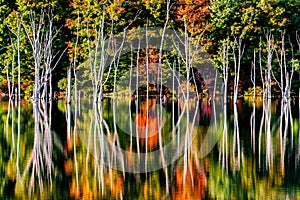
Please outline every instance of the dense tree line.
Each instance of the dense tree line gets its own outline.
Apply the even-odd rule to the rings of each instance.
[[[30,94],[32,90],[35,76],[33,51],[28,38],[30,34],[26,33],[26,28],[31,25],[32,20],[38,20],[42,12],[53,19],[53,25],[56,35],[52,46],[54,55],[64,54],[61,56],[57,56],[53,59],[53,63],[59,60],[58,65],[52,70],[54,91],[65,91],[67,80],[67,70],[71,63],[81,63],[88,55],[89,49],[95,47],[96,30],[100,28],[101,22],[104,16],[105,30],[106,34],[122,32],[126,26],[130,29],[141,27],[160,27],[164,25],[167,13],[167,2],[163,0],[107,0],[103,1],[83,0],[66,1],[62,0],[45,0],[41,1],[35,0],[16,0],[14,1],[0,1],[0,61],[0,88],[2,93],[7,93],[8,82],[17,82],[17,56],[16,49],[20,50],[20,63],[21,87],[22,93]],[[268,43],[272,42],[272,71],[274,92],[279,91],[280,85],[279,77],[282,70],[280,63],[280,56],[284,46],[284,51],[286,66],[286,70],[298,72],[300,51],[297,33],[300,29],[300,2],[292,0],[263,0],[255,1],[229,0],[177,0],[172,2],[167,27],[184,32],[185,26],[189,34],[196,40],[201,36],[199,41],[211,55],[220,71],[222,71],[222,62],[220,54],[224,41],[228,41],[229,91],[233,91],[234,78],[234,60],[232,50],[235,45],[235,40],[241,40],[244,47],[244,52],[241,64],[239,84],[239,93],[243,95],[245,90],[248,94],[253,86],[251,81],[252,67],[256,65],[257,75],[257,81],[263,73],[267,65],[267,51]],[[294,78],[292,84],[293,89],[298,87],[298,80]],[[91,40],[90,47],[85,44],[87,40]],[[75,47],[77,53],[75,62],[74,57]],[[258,81],[256,85],[263,85],[262,81]],[[17,34],[19,39],[19,47],[17,43]],[[256,58],[254,62],[254,54],[257,54]],[[20,27],[18,35],[18,27]]]

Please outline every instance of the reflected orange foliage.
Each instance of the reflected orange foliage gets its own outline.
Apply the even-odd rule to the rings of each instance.
[[[193,166],[191,166],[192,170],[191,169],[192,173],[190,171],[188,166],[187,165],[186,178],[184,181],[184,169],[183,165],[178,166],[175,172],[175,182],[176,192],[172,192],[172,199],[203,199],[205,196],[206,178],[204,174],[196,168],[195,164],[188,164]]]
[[[110,175],[108,172],[105,176],[105,186],[103,187],[110,187],[111,197],[114,197],[118,199],[120,196],[121,193],[123,197],[124,195],[124,179],[122,175],[123,174],[118,173],[118,172],[113,170],[111,173],[112,173],[112,181]]]
[[[1,106],[4,111],[7,112],[8,112],[8,108],[9,102],[8,101],[6,102],[2,102]]]
[[[146,139],[147,141],[147,149],[151,151],[152,150],[157,147],[159,138],[159,119],[156,112],[152,107],[156,104],[156,99],[150,99],[148,100],[148,104],[147,106],[147,101],[143,102],[139,107],[139,111],[137,117],[134,118],[134,122],[138,125],[138,134],[139,140],[141,144],[142,149],[146,149]],[[147,109],[148,111],[148,117],[147,114]],[[150,111],[151,113],[153,115],[150,115]]]

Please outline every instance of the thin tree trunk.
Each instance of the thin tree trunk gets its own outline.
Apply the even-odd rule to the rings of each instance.
[[[267,61],[266,78],[266,96],[269,100],[272,96],[271,86],[272,82],[271,77],[272,64],[273,54],[274,42],[274,38],[271,32],[268,32],[267,34],[266,32],[267,49]]]
[[[237,38],[234,38],[233,52],[234,60],[234,104],[238,103],[237,102],[238,93],[239,83],[240,70],[241,66],[241,61],[244,51],[245,46],[243,45],[242,44],[242,40],[240,39],[239,38],[237,42]],[[235,47],[236,45],[238,49],[238,53],[236,56]]]

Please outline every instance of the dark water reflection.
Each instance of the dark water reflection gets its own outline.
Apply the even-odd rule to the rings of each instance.
[[[287,103],[282,103],[280,99],[270,101],[257,98],[254,104],[252,99],[244,97],[234,106],[230,100],[220,109],[215,109],[214,103],[207,99],[197,102],[192,100],[190,109],[197,108],[195,118],[196,124],[179,123],[177,130],[186,130],[188,126],[193,128],[189,133],[196,137],[187,139],[193,142],[188,151],[166,167],[147,173],[131,173],[113,169],[107,166],[107,160],[111,159],[109,163],[112,167],[116,161],[126,165],[135,165],[135,170],[140,165],[144,165],[144,161],[134,160],[130,153],[155,152],[174,138],[174,147],[178,147],[185,142],[187,137],[180,137],[172,132],[173,128],[179,120],[186,120],[186,116],[180,117],[184,107],[183,103],[165,99],[161,101],[155,98],[147,100],[138,100],[125,99],[113,101],[109,98],[104,99],[101,104],[93,109],[88,100],[82,100],[76,107],[67,105],[62,101],[53,102],[52,119],[52,138],[45,138],[41,144],[51,141],[52,147],[51,159],[52,163],[51,174],[44,163],[34,170],[31,159],[36,143],[34,132],[34,124],[32,104],[22,100],[20,111],[20,124],[18,132],[18,107],[16,103],[4,101],[0,102],[0,155],[0,196],[9,199],[19,198],[26,199],[30,197],[37,199],[72,199],[76,198],[91,199],[232,199],[296,199],[300,198],[300,175],[299,114],[300,105],[298,101],[293,99]],[[217,131],[218,142],[206,157],[199,158],[201,148],[209,126],[215,118],[219,126]],[[117,150],[108,145],[104,148],[100,140],[105,137],[112,143],[129,152],[126,158],[113,153],[106,157],[100,152]],[[37,177],[37,171],[42,174],[40,182]],[[128,134],[128,130],[132,133],[137,132],[137,138],[132,134]],[[68,109],[72,111],[72,115],[68,115]],[[41,159],[46,162],[44,157],[40,154]],[[97,109],[103,111],[98,114]],[[149,156],[149,163],[153,161]],[[31,179],[32,173],[35,178]]]

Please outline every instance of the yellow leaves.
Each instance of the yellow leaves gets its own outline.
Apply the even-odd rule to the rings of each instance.
[[[282,18],[284,19],[280,22],[278,22],[278,26],[285,26],[287,21],[287,18]]]
[[[85,1],[77,0],[72,1],[74,2],[70,2],[70,6],[74,8],[76,10],[83,11],[84,13],[84,11],[89,9],[91,5],[91,0],[83,0]]]
[[[166,7],[166,2],[163,0],[143,0],[144,6],[145,6],[148,11],[149,9],[151,16],[152,14],[154,18],[159,18],[162,14],[162,10],[161,12],[162,7]]]
[[[121,4],[125,1],[123,0],[113,0],[113,2],[111,2],[111,3],[106,9],[107,14],[111,17],[109,18],[115,20],[113,21],[118,21],[119,19],[119,15],[125,12],[125,9],[121,7]]]
[[[143,0],[145,7],[149,10],[159,9],[161,6],[165,1],[163,0]]]
[[[241,18],[243,24],[245,24],[255,22],[255,16],[257,12],[257,10],[251,5],[250,7],[246,8],[243,9],[242,18],[242,20]]]
[[[10,159],[8,162],[6,169],[6,176],[13,181],[15,181],[17,172],[15,163],[13,159]]]
[[[243,27],[239,24],[237,23],[235,23],[230,27],[232,35],[239,35],[239,34],[241,31]]]

